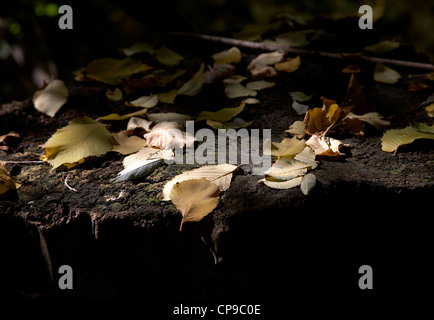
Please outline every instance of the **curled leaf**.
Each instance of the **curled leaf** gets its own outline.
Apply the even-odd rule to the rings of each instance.
[[[60,80],[54,80],[48,84],[44,84],[41,88],[36,91],[33,98],[34,107],[39,111],[53,118],[59,110],[67,101],[69,93],[67,88],[64,82]]]

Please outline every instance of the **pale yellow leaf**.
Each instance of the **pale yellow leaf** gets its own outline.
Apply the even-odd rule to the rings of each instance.
[[[229,164],[220,164],[218,165],[213,165],[205,166],[195,169],[188,171],[186,171],[181,174],[176,176],[171,180],[165,184],[163,191],[163,200],[166,201],[171,199],[169,197],[171,190],[176,183],[187,180],[205,178],[217,186],[221,191],[225,191],[229,188],[231,181],[233,172],[237,169],[237,166]]]
[[[180,231],[182,230],[183,223],[188,222],[196,222],[201,220],[217,207],[219,200],[218,192],[219,193],[218,187],[210,182],[206,178],[197,179],[179,182],[174,185],[170,193],[170,198],[181,213],[183,217],[181,222]]]
[[[129,137],[125,131],[120,131],[122,132],[114,133],[112,134],[114,138],[118,144],[113,146],[113,151],[118,152],[124,155],[125,155],[137,152],[145,146],[146,146],[146,140],[136,136],[133,136]]]
[[[310,173],[302,177],[300,188],[303,194],[306,195],[310,194],[311,190],[315,187],[316,183],[316,177],[314,174]]]
[[[212,57],[215,60],[214,65],[221,64],[227,64],[236,63],[240,62],[242,58],[241,51],[236,47],[232,47],[232,48],[213,54]]]
[[[296,187],[300,185],[303,177],[297,177],[292,179],[284,181],[267,180],[266,178],[259,180],[258,183],[263,183],[267,186],[274,189],[288,189]]]
[[[118,101],[122,99],[123,95],[123,94],[120,88],[116,88],[113,90],[107,89],[106,92],[106,96],[109,100],[114,101]]]
[[[253,96],[253,97],[257,95],[257,92],[253,90],[247,88],[240,83],[224,83],[225,87],[224,91],[228,98],[236,98],[240,97]]]
[[[187,82],[178,90],[178,94],[183,95],[193,96],[197,95],[200,91],[204,83],[204,68],[203,64],[202,64],[198,72],[196,72],[192,78]]]
[[[153,121],[149,121],[145,119],[137,117],[131,117],[127,125],[127,129],[126,130],[128,134],[132,134],[136,128],[140,128],[147,132],[148,132],[151,130],[151,126],[155,123]]]
[[[280,180],[288,180],[306,174],[307,169],[311,169],[310,165],[294,159],[286,158],[280,158],[274,163],[273,163],[272,167],[265,171],[265,174]]]
[[[316,156],[314,151],[311,147],[307,146],[306,146],[304,150],[296,155],[294,158],[296,160],[300,161],[309,165],[312,170],[316,168],[318,165],[317,161],[315,161]]]
[[[382,138],[382,150],[388,152],[396,152],[400,146],[409,144],[413,142],[417,139],[434,139],[434,125],[430,126],[419,123],[414,124],[416,125],[411,126],[401,129],[395,129],[387,130],[384,134]]]
[[[262,90],[268,88],[274,87],[276,83],[274,82],[269,82],[264,80],[260,80],[258,81],[254,81],[246,83],[246,88],[252,90],[259,91],[257,90]]]
[[[377,112],[371,112],[361,115],[355,115],[354,113],[350,112],[346,117],[346,118],[351,119],[358,119],[362,121],[366,122],[372,125],[378,130],[382,130],[384,129],[390,125],[390,121],[384,120],[383,116]]]
[[[159,62],[164,65],[170,67],[177,65],[183,60],[183,57],[179,54],[168,48],[163,45],[156,53],[156,57]]]
[[[147,113],[147,108],[144,108],[140,110],[135,112],[123,115],[120,115],[116,113],[114,114],[109,114],[109,115],[98,118],[98,120],[124,120],[129,119],[129,118],[138,116],[143,115]]]
[[[206,120],[212,120],[220,122],[224,122],[228,121],[236,116],[244,110],[245,104],[243,101],[238,107],[230,108],[223,108],[219,110],[214,112],[208,111],[202,111],[198,116],[197,121]]]
[[[130,58],[119,59],[107,58],[102,59],[94,60],[90,63],[83,69],[78,72],[84,73],[84,76],[91,79],[108,84],[115,85],[121,83],[122,79],[141,72],[146,71],[151,69],[151,67],[137,60]]]
[[[187,121],[193,120],[191,116],[177,113],[150,113],[146,115],[149,120],[157,123],[165,121],[174,121],[184,123]]]
[[[270,155],[277,157],[292,157],[301,152],[305,148],[306,144],[304,140],[305,139],[300,140],[296,138],[285,138],[280,142],[271,142],[271,150],[264,150],[264,154],[268,154],[268,151],[270,151]]]
[[[53,81],[39,89],[34,93],[33,99],[34,107],[39,111],[53,118],[59,110],[67,101],[69,93],[67,88],[63,81],[59,80],[53,80]]]
[[[147,109],[154,107],[158,104],[158,96],[156,95],[151,95],[149,96],[145,96],[139,97],[139,98],[129,102],[127,105],[136,107],[149,108]]]
[[[374,80],[378,82],[389,84],[395,84],[402,77],[398,72],[393,69],[388,67],[383,64],[377,62],[374,74]]]
[[[300,56],[298,56],[294,58],[290,58],[283,62],[278,63],[274,65],[274,68],[279,71],[284,71],[290,73],[295,71],[300,67],[301,63],[301,61]]]
[[[178,95],[178,90],[174,89],[172,91],[159,93],[157,95],[160,102],[169,104],[173,104],[177,95]]]
[[[104,125],[87,117],[72,120],[66,127],[60,129],[42,146],[46,152],[45,158],[53,167],[54,170],[62,165],[72,164],[90,156],[100,156],[111,150],[115,142],[112,136]]]

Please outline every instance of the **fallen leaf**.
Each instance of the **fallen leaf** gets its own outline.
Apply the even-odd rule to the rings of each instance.
[[[70,167],[74,166],[78,162],[83,159],[90,156],[100,156],[111,150],[115,142],[113,137],[104,125],[87,117],[72,120],[67,126],[57,130],[42,147],[45,149],[46,155],[41,158],[51,164],[54,170],[62,165]]]
[[[191,116],[177,113],[148,113],[147,116],[148,120],[158,123],[165,121],[169,121],[170,122],[174,121],[182,123],[184,123],[187,121],[193,120]]]
[[[152,46],[151,44],[147,43],[136,43],[130,47],[121,49],[122,53],[128,57],[139,53],[146,52],[152,55],[156,53],[156,51]]]
[[[102,59],[94,60],[85,67],[85,68],[75,73],[79,80],[83,77],[88,78],[111,85],[115,85],[121,83],[123,78],[145,71],[152,69],[151,67],[137,60],[130,58],[119,59],[107,58]]]
[[[296,111],[298,115],[304,114],[309,110],[309,106],[308,105],[300,104],[299,102],[295,101],[293,101],[292,106],[292,108]]]
[[[225,87],[224,91],[227,97],[231,99],[234,98],[244,97],[249,96],[256,96],[257,92],[253,90],[247,88],[240,83],[224,83]]]
[[[305,123],[301,121],[296,121],[288,128],[290,129],[284,131],[287,132],[299,139],[303,139],[306,134],[305,131],[305,127],[306,127]]]
[[[306,38],[306,36],[310,33],[312,33],[316,30],[310,29],[309,30],[305,30],[293,31],[280,34],[274,37],[275,40],[264,40],[263,42],[267,44],[272,44],[287,47],[303,47],[309,45],[310,43]]]
[[[195,169],[183,172],[182,174],[176,176],[165,184],[163,191],[163,201],[171,200],[169,196],[174,185],[178,182],[194,179],[198,179],[205,178],[217,186],[221,191],[225,191],[229,188],[231,181],[233,172],[239,167],[229,164],[220,164],[218,165],[213,165],[205,166]]]
[[[224,79],[223,81],[225,84],[234,83],[242,83],[243,81],[248,79],[247,77],[239,75],[234,75],[229,78]]]
[[[390,121],[384,120],[383,116],[377,112],[372,112],[361,115],[356,115],[351,112],[343,119],[358,119],[358,120],[366,122],[374,126],[376,129],[381,131],[390,125]]]
[[[205,178],[200,179],[196,179],[179,182],[174,185],[170,193],[170,199],[181,213],[183,215],[180,227],[181,232],[182,227],[185,222],[196,222],[201,220],[210,213],[217,207],[219,200],[219,192],[218,187],[210,182]]]
[[[214,66],[218,65],[219,64],[227,64],[236,63],[240,62],[242,58],[241,51],[236,47],[232,47],[232,48],[213,54],[212,57],[214,60]]]
[[[147,113],[147,108],[144,108],[140,110],[135,112],[123,115],[120,115],[116,113],[107,115],[102,117],[99,117],[98,120],[112,120],[116,121],[129,119],[129,118],[143,115]]]
[[[250,63],[247,68],[253,76],[275,76],[276,72],[273,67],[269,66],[275,64],[279,62],[283,58],[284,54],[283,50],[280,50],[269,53],[264,53],[259,55],[254,59]]]
[[[310,194],[311,190],[315,187],[316,183],[316,177],[314,174],[310,173],[302,177],[300,188],[303,194],[306,195]]]
[[[205,121],[207,125],[217,130],[218,129],[228,129],[235,128],[233,129],[244,128],[249,126],[253,123],[251,122],[247,122],[240,118],[236,117],[232,120],[234,121],[221,122],[209,119]]]
[[[431,104],[425,107],[425,111],[426,111],[428,116],[430,117],[434,117],[434,103],[431,103]]]
[[[236,69],[233,65],[227,64],[216,64],[212,69],[205,72],[204,75],[204,83],[208,84],[211,83],[215,83],[222,80],[232,77]]]
[[[114,139],[115,139],[118,144],[113,146],[113,151],[118,152],[124,155],[125,155],[137,152],[145,146],[146,146],[146,140],[136,136],[133,136],[129,137],[127,133],[124,131],[120,131],[122,132],[114,133],[112,134]]]
[[[283,62],[277,63],[274,66],[274,68],[278,71],[284,71],[290,73],[296,71],[300,67],[301,63],[301,61],[300,56],[296,56],[295,58],[290,58]]]
[[[273,156],[278,157],[292,157],[299,153],[304,149],[306,145],[304,139],[300,140],[296,138],[285,138],[280,142],[271,142],[271,148],[264,148],[264,154]]]
[[[284,181],[278,180],[270,180],[266,178],[259,180],[258,183],[263,183],[267,186],[274,189],[288,189],[296,187],[300,185],[302,180],[302,177],[297,177],[292,179]]]
[[[156,53],[156,57],[159,62],[164,65],[170,67],[172,67],[179,64],[183,59],[183,57],[179,54],[168,48],[163,45],[163,46],[160,47]]]
[[[361,71],[360,67],[354,64],[350,64],[340,71],[342,73],[360,73]]]
[[[262,90],[268,88],[274,87],[276,83],[263,80],[259,80],[261,81],[253,81],[246,83],[246,88],[250,90],[254,90],[257,91]]]
[[[362,87],[359,83],[356,76],[353,73],[350,78],[346,94],[343,101],[341,106],[345,114],[347,114],[351,112],[357,115],[360,115],[375,111],[375,106],[371,103],[369,101],[366,97],[363,91]]]
[[[341,108],[335,103],[324,103],[322,108],[315,108],[308,110],[305,117],[306,129],[307,133],[312,134],[320,133],[326,130],[330,130],[338,121],[340,117],[341,112]]]
[[[10,176],[8,171],[4,162],[0,161],[0,195],[6,193],[6,192],[11,190],[15,190],[21,186],[21,183],[13,177]]]
[[[289,92],[289,93],[293,99],[299,102],[305,102],[311,99],[313,95],[311,94],[309,95],[305,93],[298,91],[292,91],[294,92]]]
[[[197,95],[200,91],[204,83],[204,68],[203,64],[202,64],[198,72],[196,72],[192,78],[187,82],[178,90],[178,94],[183,95],[193,96]]]
[[[34,107],[39,111],[53,118],[59,110],[67,101],[69,93],[67,88],[64,82],[60,80],[54,80],[48,84],[44,84],[41,88],[36,91],[33,98]]]
[[[400,45],[400,43],[395,41],[385,40],[387,41],[383,41],[364,47],[364,50],[379,54],[385,53],[395,49],[399,47]]]
[[[152,147],[157,147],[162,149],[166,149],[183,148],[185,145],[190,146],[194,143],[194,138],[187,135],[182,124],[178,122],[172,122],[164,121],[159,123],[158,123],[152,128],[150,132],[144,135],[148,145]]]
[[[345,157],[346,155],[338,150],[343,146],[342,142],[338,140],[333,138],[325,137],[320,138],[318,135],[315,134],[310,137],[310,139],[306,141],[306,145],[312,148],[314,152],[319,158],[323,158],[329,160],[339,160]]]
[[[280,158],[274,163],[271,168],[264,172],[267,175],[280,180],[287,180],[292,179],[296,177],[301,176],[306,174],[307,170],[311,168],[310,165],[294,159],[288,158]]]
[[[319,166],[317,161],[315,161],[316,157],[314,150],[309,146],[306,146],[304,150],[296,155],[294,158],[296,160],[300,161],[309,165],[311,169],[312,170]]]
[[[154,121],[149,121],[145,119],[137,117],[131,117],[127,125],[126,133],[131,136],[138,128],[143,135],[145,132],[149,132],[151,130],[151,126],[154,125]]]
[[[114,101],[118,101],[122,99],[123,95],[123,94],[120,88],[116,88],[113,90],[107,89],[106,92],[106,96],[109,100]]]
[[[178,94],[178,90],[174,89],[172,91],[159,93],[157,95],[159,101],[163,103],[172,104],[174,103],[175,99]]]
[[[219,110],[214,112],[208,111],[202,111],[198,116],[196,120],[198,121],[205,120],[212,120],[220,122],[224,122],[228,121],[236,116],[242,112],[245,106],[245,102],[243,101],[238,107],[230,108],[223,108]]]
[[[116,183],[125,181],[138,179],[146,176],[152,173],[156,169],[163,164],[164,161],[161,159],[151,159],[145,160],[137,161],[133,164],[127,167],[123,170],[119,172],[117,177],[109,181],[112,183]]]
[[[414,81],[416,80],[412,81],[411,81],[408,87],[408,91],[411,92],[415,92],[423,90],[431,87],[432,86],[425,83],[418,81]]]
[[[413,142],[417,139],[434,139],[434,125],[430,126],[422,123],[415,123],[413,126],[409,126],[405,128],[401,129],[391,129],[386,131],[381,139],[382,143],[382,150],[388,152],[396,152],[399,147],[405,145],[409,144]]]
[[[158,96],[156,95],[152,95],[148,96],[143,96],[130,102],[126,103],[127,105],[136,107],[149,108],[147,109],[154,107],[158,104]]]
[[[395,84],[402,77],[398,72],[393,69],[388,67],[383,64],[377,62],[374,74],[374,81],[375,81],[388,84]]]

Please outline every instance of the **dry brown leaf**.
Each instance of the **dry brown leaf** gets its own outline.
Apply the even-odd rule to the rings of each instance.
[[[209,181],[205,178],[200,179],[196,179],[179,182],[174,185],[170,193],[170,198],[183,216],[180,227],[181,232],[184,222],[196,222],[201,220],[210,213],[217,207],[219,200],[219,190],[217,186]]]
[[[326,130],[330,129],[336,124],[340,117],[341,109],[336,103],[330,104],[328,102],[323,104],[323,108],[315,108],[308,110],[305,117],[306,129],[307,133],[312,134],[320,133]]]

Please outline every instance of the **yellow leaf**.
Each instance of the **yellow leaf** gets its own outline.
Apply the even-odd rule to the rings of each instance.
[[[118,145],[114,145],[112,150],[116,152],[118,152],[124,155],[134,153],[138,151],[145,146],[146,146],[146,140],[143,139],[136,136],[133,136],[129,137],[125,131],[120,131],[122,132],[114,133],[112,134]]]
[[[214,66],[218,64],[227,64],[236,63],[240,62],[242,58],[241,51],[236,47],[232,47],[232,48],[213,54],[212,57],[214,60]]]
[[[178,95],[178,90],[174,89],[172,91],[159,93],[157,95],[160,102],[169,104],[173,104],[177,95]]]
[[[290,73],[295,71],[300,67],[301,63],[300,55],[296,57],[291,59],[291,58],[283,62],[275,64],[274,66],[276,70],[280,71],[284,71]]]
[[[261,81],[254,81],[246,83],[246,88],[251,90],[255,90],[256,91],[261,90],[275,86],[276,83],[274,82],[270,82],[263,80],[259,80]]]
[[[306,116],[306,131],[310,134],[314,134],[322,132],[330,128],[335,125],[338,120],[340,116],[341,110],[336,103],[331,104],[327,101],[322,108],[314,108],[307,111]]]
[[[243,97],[250,96],[256,96],[257,92],[253,90],[247,88],[240,83],[224,83],[225,87],[224,91],[228,98],[232,99],[233,98]]]
[[[10,176],[4,162],[0,161],[0,195],[6,193],[7,191],[14,190],[21,186],[21,184],[14,178]]]
[[[122,99],[123,95],[123,94],[121,90],[122,89],[116,88],[113,90],[107,89],[106,92],[106,96],[109,100],[114,101],[118,101]]]
[[[78,76],[84,76],[91,79],[108,84],[115,85],[121,83],[123,78],[151,69],[151,67],[137,60],[130,58],[119,59],[107,58],[102,59],[94,60],[90,63],[84,68],[78,72]]]
[[[154,107],[158,104],[158,96],[156,95],[153,95],[149,96],[144,96],[129,102],[125,104],[127,105],[136,107],[149,108],[147,109]]]
[[[66,127],[57,130],[57,132],[41,147],[45,148],[46,154],[46,161],[50,163],[55,169],[65,164],[72,164],[90,156],[99,156],[111,150],[115,142],[112,136],[104,125],[87,117],[72,120]]]
[[[304,149],[306,145],[304,139],[300,140],[296,138],[285,138],[280,142],[271,142],[271,146],[270,155],[278,157],[292,157],[299,153]],[[264,148],[264,154],[268,154],[268,148]]]
[[[114,121],[120,120],[124,120],[129,119],[129,118],[138,116],[143,115],[147,113],[147,108],[144,108],[140,110],[135,112],[123,115],[120,115],[116,113],[114,114],[109,114],[109,115],[98,118],[98,120],[116,120]]]
[[[163,201],[171,200],[169,196],[174,185],[178,182],[194,179],[198,179],[205,178],[217,186],[221,191],[225,191],[229,188],[231,181],[233,172],[237,169],[237,166],[229,164],[222,164],[218,165],[213,165],[205,166],[195,169],[183,172],[182,174],[176,176],[171,180],[165,184],[163,191]]]
[[[306,174],[307,170],[311,168],[311,166],[307,164],[300,161],[288,158],[280,158],[272,165],[273,166],[266,171],[265,170],[265,174],[280,180],[288,180]]]
[[[176,183],[173,187],[170,194],[170,198],[183,216],[180,227],[181,232],[184,222],[196,222],[201,220],[217,207],[219,200],[218,194],[219,192],[218,187],[210,182],[206,178],[189,180]]]
[[[223,108],[219,110],[214,112],[208,111],[202,111],[198,116],[197,121],[206,120],[212,120],[220,122],[224,122],[228,121],[236,116],[242,112],[245,106],[245,102],[242,102],[238,107],[230,108]]]
[[[377,62],[374,74],[374,80],[378,82],[389,84],[395,84],[402,77],[398,72],[393,69],[388,67],[383,64]]]
[[[395,129],[387,130],[384,134],[382,138],[382,150],[388,152],[396,152],[398,148],[403,145],[409,144],[413,142],[417,139],[434,139],[434,125],[430,126],[420,123],[416,123],[415,125],[407,127],[403,129]]]
[[[267,186],[274,189],[288,189],[296,187],[300,185],[303,178],[304,177],[297,177],[292,179],[283,181],[279,180],[270,180],[265,178],[258,181],[257,183],[263,183]]]
[[[296,121],[288,128],[290,129],[284,131],[287,132],[294,136],[295,137],[301,139],[306,135],[305,131],[305,127],[306,127],[305,123],[301,121]]]
[[[365,122],[369,123],[374,126],[377,130],[382,130],[386,128],[386,127],[390,125],[390,121],[384,120],[383,116],[377,112],[372,112],[361,115],[356,115],[350,112],[344,119],[345,120],[346,118],[351,119],[358,119]]]
[[[200,91],[204,83],[204,65],[202,64],[199,71],[195,73],[195,75],[178,90],[178,94],[183,95],[193,96],[197,95]]]
[[[44,84],[41,88],[36,91],[33,98],[34,107],[39,111],[53,118],[59,110],[66,102],[68,98],[68,90],[66,86],[63,81],[59,80],[54,80],[48,84]]]
[[[170,67],[177,65],[183,60],[183,57],[177,53],[163,45],[156,53],[156,57],[159,62],[164,65]]]
[[[434,117],[434,103],[431,103],[431,104],[425,107],[425,111],[426,111],[429,117]]]

